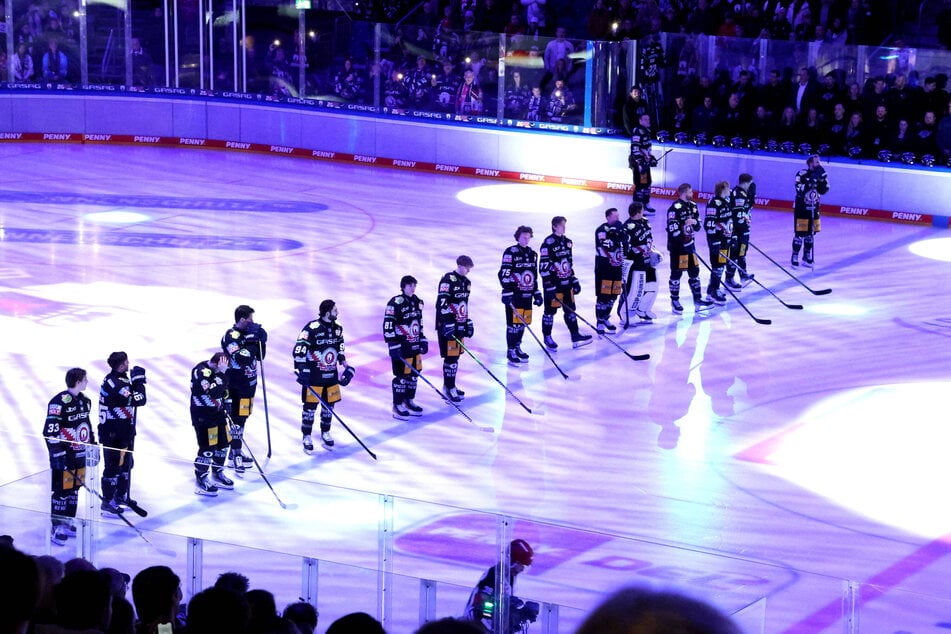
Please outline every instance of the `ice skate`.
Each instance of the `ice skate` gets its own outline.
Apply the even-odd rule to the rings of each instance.
[[[329,431],[323,431],[321,434],[321,439],[322,443],[325,447],[330,448],[334,447],[335,443]]]

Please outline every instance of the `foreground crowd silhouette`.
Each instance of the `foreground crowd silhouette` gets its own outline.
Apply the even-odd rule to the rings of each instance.
[[[0,536],[0,634],[316,634],[386,634],[382,624],[367,613],[355,612],[340,617],[324,629],[314,606],[302,601],[290,604],[280,612],[270,591],[250,588],[249,578],[237,572],[222,573],[213,585],[200,592],[184,605],[180,577],[167,566],[149,566],[132,576],[112,568],[97,568],[85,559],[78,558],[63,562],[49,555],[32,556],[15,549],[12,537]],[[742,631],[727,617],[705,603],[678,593],[630,587],[620,590],[594,609],[577,629],[575,634],[597,634],[607,632],[655,634],[684,631],[699,634],[738,634]],[[426,623],[415,631],[419,634],[470,634],[490,631],[474,622],[448,617]],[[522,566],[513,553],[511,566]],[[131,588],[132,601],[126,598]]]

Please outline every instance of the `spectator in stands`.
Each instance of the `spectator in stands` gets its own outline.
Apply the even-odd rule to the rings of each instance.
[[[769,139],[775,139],[776,135],[776,124],[774,119],[770,117],[764,105],[760,104],[756,107],[751,123],[749,127],[748,136],[751,138],[756,138],[763,142]]]
[[[586,31],[589,39],[598,40],[608,40],[612,37],[611,25],[613,21],[611,11],[605,4],[605,0],[595,0],[592,7],[587,14],[586,23]]]
[[[818,111],[816,107],[810,107],[806,113],[804,118],[800,118],[800,128],[798,134],[798,141],[801,143],[808,143],[814,150],[822,142],[823,132]]]
[[[433,88],[431,92],[433,99],[433,107],[435,111],[448,113],[454,111],[454,100],[462,80],[455,70],[454,64],[448,59],[443,61],[441,73],[437,73],[436,78],[431,79]]]
[[[277,612],[276,603],[272,593],[262,589],[254,589],[245,593],[245,599],[248,604],[248,625],[247,634],[265,634],[278,626],[279,616]]]
[[[394,68],[390,73],[390,77],[385,83],[382,89],[382,99],[384,106],[390,111],[401,112],[407,107],[409,96],[403,80],[403,75],[398,69]]]
[[[939,152],[942,163],[946,162],[951,156],[951,102],[945,105],[945,115],[939,120],[935,137],[935,141]]]
[[[223,588],[212,587],[204,590],[193,597],[189,603],[187,613],[186,634],[243,634],[246,630],[248,625],[249,611],[248,604],[243,595],[238,594],[234,591]]]
[[[526,14],[525,23],[529,25],[529,33],[534,34],[545,28],[546,24],[546,4],[547,0],[520,0],[522,6],[525,7]]]
[[[289,605],[284,609],[283,618],[289,620],[295,624],[301,634],[314,634],[318,623],[319,615],[316,609],[311,604],[301,601]]]
[[[937,151],[936,139],[937,127],[937,120],[935,112],[929,110],[924,113],[921,121],[917,125],[915,130],[916,146],[915,151],[920,154],[927,154],[936,155]]]
[[[799,127],[797,114],[793,106],[790,105],[785,107],[776,128],[776,140],[780,142],[794,142],[798,139]]]
[[[909,152],[914,153],[917,148],[917,139],[906,118],[900,118],[898,122],[892,137],[886,142],[885,147],[897,156],[901,154]]]
[[[134,634],[135,628],[135,614],[132,605],[126,598],[127,590],[130,576],[113,568],[107,568],[100,569],[100,575],[106,579],[109,585],[111,600],[111,618],[109,627],[104,634]]]
[[[98,571],[81,570],[65,575],[63,579],[56,587],[55,593],[56,597],[57,626],[39,626],[35,634],[68,634],[87,631],[104,632],[108,629],[111,618],[111,596],[109,580]]]
[[[66,56],[59,48],[59,41],[55,38],[48,39],[48,48],[44,53],[42,59],[42,69],[44,81],[58,83],[66,82],[68,69],[68,61]]]
[[[159,625],[170,625],[174,633],[181,630],[176,617],[183,596],[179,577],[167,566],[152,566],[144,569],[134,576],[132,587],[133,600],[138,618],[136,634],[159,634]]]
[[[846,111],[850,113],[855,112],[864,112],[864,101],[861,94],[861,88],[858,83],[853,82],[849,85],[845,103]]]
[[[858,111],[853,111],[850,116],[849,122],[846,127],[844,143],[844,147],[840,150],[842,154],[852,157],[858,157],[865,154],[865,148],[866,140],[862,114]]]
[[[809,108],[818,105],[820,89],[814,77],[815,69],[803,67],[799,70],[798,80],[794,87],[791,96],[791,100],[795,108],[795,111],[798,116],[804,116]]]
[[[506,117],[517,119],[523,119],[527,111],[527,106],[531,93],[530,88],[522,82],[522,76],[520,70],[516,70],[511,73],[512,80],[506,90],[504,105],[504,113]]]
[[[650,106],[642,94],[641,88],[637,85],[633,85],[630,90],[629,94],[625,101],[622,111],[622,125],[626,136],[630,137],[634,129],[638,124],[640,117],[645,114],[651,114]]]
[[[567,118],[576,113],[579,108],[570,89],[565,86],[564,80],[556,79],[554,88],[549,96],[547,113],[550,121],[557,122],[565,122]]]
[[[463,74],[463,81],[459,86],[456,92],[454,101],[456,114],[463,115],[480,115],[483,111],[483,93],[481,88],[475,81],[475,74],[472,69],[466,69]]]
[[[556,30],[556,37],[548,42],[545,47],[543,57],[544,67],[547,73],[554,74],[556,69],[556,62],[559,60],[565,60],[566,64],[570,63],[570,56],[574,51],[574,47],[572,43],[566,39],[567,31],[565,27],[559,26]]]
[[[34,76],[34,66],[32,56],[29,54],[26,42],[21,41],[17,46],[13,59],[13,82],[29,82],[33,80]]]
[[[691,115],[693,134],[703,133],[709,138],[718,133],[720,125],[720,113],[718,108],[714,105],[712,96],[708,94],[703,95],[702,104],[696,107]]]
[[[706,603],[669,591],[655,591],[644,588],[628,587],[617,592],[604,601],[590,613],[578,628],[575,634],[597,634],[616,633],[659,634],[671,632],[689,632],[695,634],[741,634],[741,629],[725,615]]]
[[[909,119],[910,117],[917,116],[920,111],[921,105],[922,92],[918,87],[909,85],[907,76],[903,74],[897,74],[894,79],[894,83],[886,94],[886,104],[889,114],[896,119],[901,118]]]
[[[691,109],[686,102],[685,96],[681,93],[677,93],[674,97],[672,106],[667,111],[667,116],[664,124],[665,128],[673,135],[679,132],[690,133],[692,129]]]
[[[819,91],[817,101],[820,116],[827,121],[832,118],[835,105],[842,102],[844,95],[838,84],[835,71],[829,71],[823,78],[822,86]]]
[[[130,40],[130,53],[132,60],[133,85],[137,87],[148,88],[154,86],[153,61],[149,54],[144,50],[138,37],[132,37]]]
[[[782,84],[780,71],[774,69],[769,72],[768,79],[759,92],[758,101],[765,107],[766,111],[771,118],[778,119],[787,103],[788,97],[788,91]]]
[[[15,634],[26,634],[30,625],[30,620],[37,602],[39,576],[36,561],[31,557],[13,548],[11,539],[10,545],[0,546],[0,618],[0,631]]]
[[[845,139],[846,129],[849,121],[844,104],[840,102],[833,105],[833,113],[831,118],[824,122],[824,143],[828,144],[833,151],[838,154],[842,152],[845,145]]]
[[[385,634],[385,631],[381,623],[368,614],[363,612],[357,612],[343,616],[334,621],[327,630],[325,634]]]
[[[866,144],[868,152],[872,156],[876,156],[880,150],[885,149],[890,139],[894,136],[895,132],[893,121],[889,116],[886,106],[880,103],[876,108],[872,119],[866,125]]]

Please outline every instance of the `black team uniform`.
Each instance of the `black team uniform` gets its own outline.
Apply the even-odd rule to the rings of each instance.
[[[129,359],[124,352],[110,354],[109,363],[112,370],[104,379],[100,389],[98,434],[103,447],[103,460],[104,466],[101,478],[102,512],[105,516],[116,515],[122,511],[121,505],[127,505],[132,465],[135,433],[135,413],[137,408],[145,405],[147,400],[145,370],[138,366],[133,367],[130,373],[119,372],[118,368]]]
[[[574,273],[572,252],[573,242],[565,236],[552,233],[543,242],[539,250],[539,269],[544,291],[544,312],[542,318],[542,329],[545,345],[553,351],[558,347],[552,336],[554,317],[559,308],[568,308],[562,312],[564,321],[570,333],[573,347],[577,348],[589,344],[592,336],[580,334],[575,308],[574,295],[581,290],[580,283]]]
[[[792,243],[791,265],[795,267],[799,266],[799,251],[804,246],[802,263],[806,266],[813,266],[813,255],[814,235],[821,230],[820,209],[820,200],[822,195],[826,194],[829,190],[828,178],[825,169],[820,165],[818,156],[814,155],[807,161],[807,167],[798,171],[795,178],[795,186],[796,194],[794,206],[794,212],[795,234]]]
[[[746,256],[749,246],[753,204],[755,200],[756,187],[750,175],[745,174],[740,176],[740,184],[734,187],[731,193],[730,204],[732,216],[733,236],[730,245],[730,259],[734,262],[728,262],[726,268],[726,283],[731,289],[738,290],[754,278],[747,270]],[[740,283],[734,282],[734,276],[737,272],[738,264]]]
[[[678,197],[669,208],[667,214],[667,247],[670,254],[670,272],[669,289],[673,313],[679,314],[683,313],[683,307],[679,300],[681,280],[684,270],[688,272],[688,281],[696,310],[707,308],[712,304],[701,297],[701,284],[699,278],[699,262],[696,255],[694,235],[699,228],[699,211],[695,202]],[[687,221],[692,220],[697,221],[692,224]],[[693,192],[689,185],[687,191]],[[685,185],[680,185],[679,192]]]
[[[725,305],[726,297],[720,288],[724,267],[728,265],[727,258],[731,254],[732,234],[734,225],[730,201],[722,196],[718,195],[708,201],[705,212],[704,223],[709,255],[709,263],[712,270],[707,288],[707,300],[719,305]]]
[[[356,372],[346,362],[343,328],[336,321],[335,303],[329,299],[323,301],[319,307],[320,316],[303,327],[293,349],[293,360],[301,390],[302,413],[301,422],[302,444],[306,453],[313,450],[312,432],[317,410],[320,409],[320,427],[322,444],[329,449],[335,444],[330,433],[334,404],[341,400],[341,385],[347,386]],[[338,366],[345,366],[342,375],[338,373]],[[321,404],[321,398],[326,407]]]
[[[413,276],[404,276],[401,281],[402,293],[390,299],[386,306],[383,324],[384,338],[389,348],[394,377],[392,381],[393,409],[393,417],[399,420],[408,420],[409,416],[421,416],[423,409],[414,402],[417,389],[417,376],[408,366],[412,366],[418,372],[422,371],[421,356],[428,352],[428,341],[424,334],[422,316],[423,301],[414,294],[406,295],[406,286],[418,284]]]
[[[446,395],[455,403],[463,400],[465,393],[456,386],[456,379],[459,358],[463,351],[459,342],[474,335],[474,325],[468,314],[468,305],[471,283],[468,277],[455,270],[445,274],[439,281],[435,310],[435,321],[440,353],[443,360],[443,378]],[[467,262],[470,269],[473,261],[466,256],[461,256],[457,264]]]
[[[198,445],[198,449],[194,463],[196,482],[195,494],[207,496],[216,496],[219,489],[232,490],[235,483],[223,473],[231,437],[225,409],[225,402],[228,395],[225,376],[223,370],[228,360],[224,353],[216,353],[211,360],[198,363],[191,372],[190,414]],[[217,367],[220,361],[223,368]]]
[[[529,360],[529,355],[522,350],[520,345],[524,334],[525,326],[531,324],[533,304],[541,307],[544,298],[538,289],[537,254],[530,246],[515,244],[506,249],[503,253],[501,266],[498,272],[498,278],[502,287],[501,300],[505,306],[506,318],[507,359],[513,366]],[[520,227],[515,236],[517,241],[519,235],[526,232],[531,234],[531,228]]]
[[[50,501],[51,523],[51,542],[57,545],[64,545],[68,538],[77,535],[74,520],[77,512],[79,489],[85,481],[85,469],[88,461],[91,467],[98,463],[98,449],[90,420],[91,400],[75,388],[78,382],[85,381],[86,373],[78,368],[67,372],[67,386],[73,389],[60,392],[49,401],[42,434],[46,439],[51,471],[51,496]]]
[[[632,203],[629,208],[630,217],[622,224],[622,234],[625,258],[622,267],[623,290],[618,309],[621,326],[626,328],[632,325],[635,317],[645,322],[650,322],[657,317],[651,310],[656,299],[657,283],[656,265],[660,262],[660,254],[654,251],[652,232],[649,220],[643,217],[637,218],[632,217],[644,211],[641,203]]]
[[[595,230],[595,244],[596,248],[595,269],[596,305],[597,332],[602,335],[606,332],[616,332],[616,327],[609,320],[615,302],[622,290],[622,265],[624,257],[621,222],[617,218],[617,210],[612,208],[606,211],[606,216],[613,215],[615,219],[604,222]]]

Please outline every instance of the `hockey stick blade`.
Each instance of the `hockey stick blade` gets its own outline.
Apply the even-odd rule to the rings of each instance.
[[[817,290],[813,289],[803,282],[775,260],[750,241],[750,246],[752,247],[772,263],[783,271],[789,276],[811,293],[814,295],[826,295],[832,292],[831,288]]]
[[[650,353],[638,354],[624,353],[633,360],[638,361],[645,361],[650,359]]]
[[[139,505],[136,501],[132,500],[128,500],[123,504],[135,513],[141,517],[147,517],[149,512]]]
[[[727,284],[722,287],[733,297],[736,302],[748,315],[752,319],[757,323],[763,325],[769,325],[773,322],[769,319],[756,317],[749,309],[739,298],[735,292]],[[694,255],[697,259],[708,271],[713,272],[709,264],[702,258],[698,254],[694,253]]]

